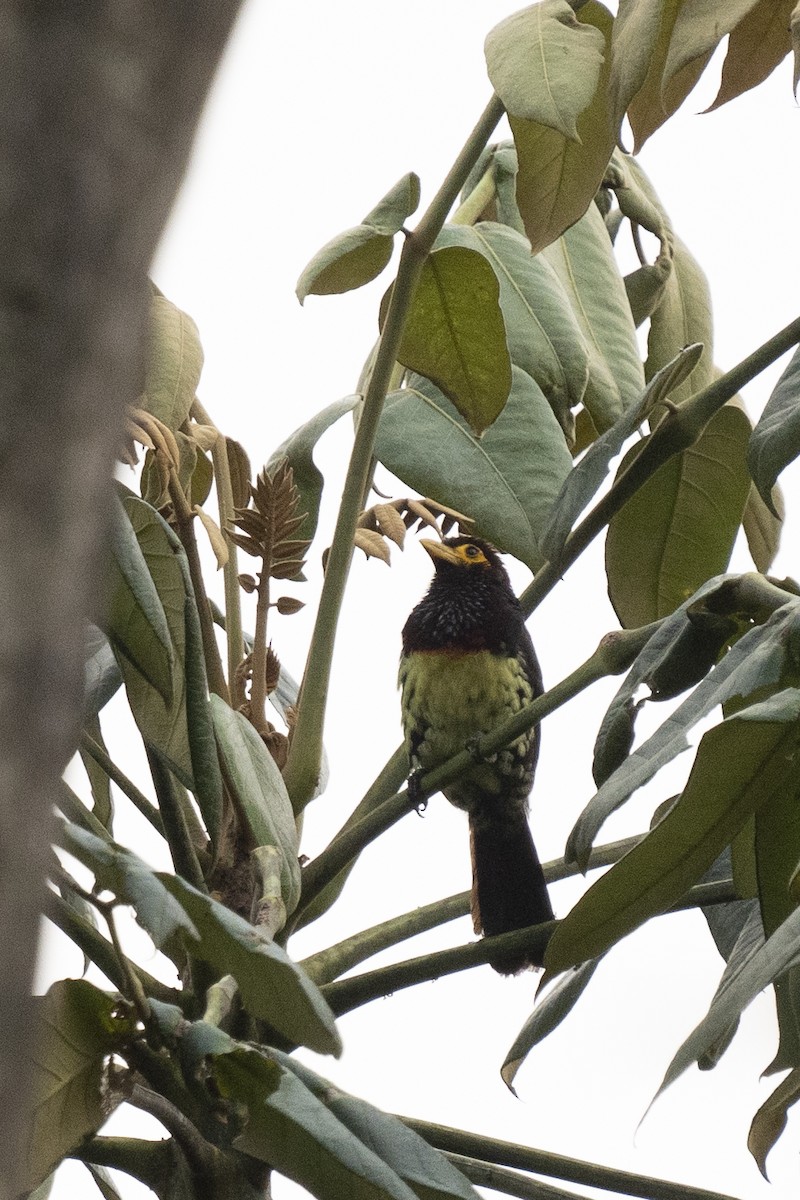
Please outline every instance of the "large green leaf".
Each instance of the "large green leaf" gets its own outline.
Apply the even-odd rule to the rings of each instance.
[[[499,302],[499,283],[495,272],[483,254],[463,246],[448,246],[433,252],[426,260],[409,310],[397,356],[402,365],[431,379],[451,401],[478,437],[499,417],[507,400],[511,385],[511,366],[502,311]],[[381,325],[385,320],[389,306],[390,291],[381,305]]]
[[[731,31],[718,94],[711,106],[712,110],[733,99],[764,81],[792,49],[792,15],[798,0],[758,0],[748,6],[749,11]]]
[[[295,1075],[277,1062],[251,1049],[240,1046],[209,1058],[209,1068],[221,1096],[247,1115],[245,1125],[233,1142],[243,1152],[268,1164],[323,1200],[415,1200],[415,1194],[394,1171],[347,1129]]]
[[[500,290],[499,298],[505,324],[511,362],[532,377],[541,388],[563,427],[573,420],[570,410],[578,406],[583,400],[589,375],[589,359],[584,339],[561,281],[543,256],[532,256],[527,239],[510,228],[491,222],[483,222],[475,226],[448,225],[440,235],[436,245],[461,245],[482,253],[491,264],[498,278]]]
[[[385,1113],[363,1100],[338,1089],[329,1081],[288,1055],[271,1049],[271,1054],[279,1064],[294,1074],[352,1134],[368,1147],[411,1188],[420,1200],[441,1200],[446,1197],[462,1200],[478,1200],[477,1194],[462,1174],[442,1155],[393,1115]]]
[[[106,1057],[135,1032],[131,1018],[118,1014],[118,1000],[84,980],[66,979],[53,984],[45,996],[36,1002],[37,1029],[32,1086],[34,1105],[24,1173],[26,1191],[35,1187],[88,1136],[96,1132],[126,1095],[106,1070]]]
[[[663,617],[692,595],[704,581],[726,570],[751,486],[745,458],[751,426],[746,415],[738,406],[726,405],[714,415],[694,446],[666,461],[611,520],[608,527],[605,554],[609,596],[622,625],[631,629]],[[641,450],[641,443],[631,449],[620,464],[619,476]]]
[[[572,464],[561,430],[541,390],[528,375],[514,367],[512,391],[504,411],[482,439],[476,439],[451,404],[432,383],[414,376],[408,388],[389,394],[377,433],[375,451],[381,462],[415,490],[474,518],[476,532],[514,555],[535,571],[543,562],[540,545],[551,507]]]
[[[683,795],[648,835],[594,884],[556,928],[544,955],[547,971],[557,973],[600,954],[643,923],[676,903],[713,863],[754,811],[796,786],[794,758],[800,746],[800,692],[782,693],[783,706],[770,701],[741,711],[704,735]]]
[[[338,235],[320,249],[303,271],[295,289],[301,304],[309,294],[323,295],[340,293],[360,287],[377,277],[388,263],[392,253],[394,236],[419,204],[420,186],[418,177],[411,172],[402,177],[360,224]]]
[[[153,940],[154,944],[178,964],[185,960],[185,940],[192,942],[199,938],[198,931],[182,906],[165,888],[156,873],[141,859],[131,851],[110,840],[104,840],[68,821],[61,831],[60,845],[93,873],[100,888],[112,892],[118,899],[134,908],[137,921]]]
[[[592,204],[581,219],[543,252],[558,275],[570,301],[589,350],[589,382],[583,401],[599,433],[608,429],[621,414],[639,400],[645,381],[631,309],[604,221],[596,205]],[[687,338],[662,365],[667,365],[683,347],[698,339]]]
[[[282,898],[288,914],[293,912],[299,900],[301,881],[298,853],[298,836],[292,806],[281,774],[273,758],[249,721],[215,695],[210,700],[214,731],[218,742],[230,790],[247,819],[256,845],[276,847],[280,853]]]
[[[683,3],[679,7],[671,35],[663,71],[663,88],[668,89],[671,82],[679,73],[699,59],[704,64],[723,39],[750,14],[757,5],[758,0],[727,0],[724,4]]]
[[[134,907],[137,920],[158,947],[179,963],[184,956],[184,947],[211,964],[222,974],[232,974],[238,983],[243,1003],[252,1015],[268,1022],[281,1036],[325,1054],[340,1054],[341,1046],[333,1015],[318,989],[278,945],[264,937],[259,930],[209,896],[175,876],[153,871],[136,855],[113,842],[105,841],[68,822],[63,828],[61,845],[93,872],[100,887],[111,891],[119,900]]]
[[[101,630],[93,625],[88,625],[86,637],[86,656],[84,666],[85,685],[83,711],[86,717],[96,717],[122,685],[122,676],[107,638]]]
[[[773,506],[777,511],[777,515],[767,506],[755,486],[751,486],[742,521],[742,525],[754,565],[760,573],[767,575],[779,550],[785,509],[780,488],[773,488],[772,495]]]
[[[800,941],[800,909],[796,909],[767,941],[751,953],[736,972],[732,973],[726,985],[720,987],[707,1014],[680,1047],[669,1066],[658,1092],[656,1098],[688,1068],[694,1064],[726,1031],[758,994],[797,961]]]
[[[772,492],[780,472],[800,454],[800,350],[796,350],[773,390],[751,436],[747,456],[747,461],[754,482],[763,500],[772,513],[776,514]]]
[[[747,632],[650,737],[633,751],[603,784],[584,810],[570,834],[565,852],[568,859],[585,866],[595,837],[607,817],[656,774],[659,769],[688,747],[687,732],[718,705],[734,697],[746,697],[779,681],[786,666],[788,644],[797,625],[800,608],[792,598],[787,598],[787,604],[771,616],[766,623]],[[646,676],[655,671],[659,652],[668,654],[681,623],[681,614],[677,614],[666,623],[666,628],[650,639],[640,662],[635,663],[615,698],[600,731],[613,729],[614,715],[627,701]],[[717,585],[717,581],[710,581],[708,591]],[[666,639],[666,647],[660,636],[663,632]]]
[[[501,1076],[508,1087],[514,1094],[513,1081],[530,1051],[547,1037],[570,1013],[588,986],[599,963],[600,959],[593,959],[580,965],[555,982],[541,1001],[536,1004],[507,1054],[501,1070]]]
[[[611,461],[621,450],[625,442],[646,419],[655,406],[663,402],[691,371],[703,348],[696,345],[687,347],[652,379],[637,402],[629,407],[617,420],[612,427],[597,437],[567,477],[553,507],[551,518],[543,543],[543,552],[551,562],[557,559],[569,533],[578,517],[602,484],[608,472]]]
[[[539,123],[557,131],[573,141],[580,141],[576,120],[592,100],[598,84],[603,63],[604,39],[598,31],[578,20],[566,0],[543,0],[506,18],[489,32],[485,44],[488,73],[495,91],[510,115]]]
[[[184,667],[186,642],[185,626],[187,593],[184,573],[179,558],[184,554],[180,544],[161,516],[146,502],[130,493],[123,495],[123,502],[156,589],[167,620],[173,652],[172,700],[168,704],[133,663],[120,653],[118,659],[132,713],[144,740],[156,749],[181,781],[191,789],[193,781],[186,715],[186,683]]]
[[[794,1069],[778,1086],[775,1090],[761,1106],[753,1119],[748,1136],[748,1148],[755,1159],[762,1174],[767,1179],[766,1161],[768,1154],[786,1127],[788,1109],[800,1100],[800,1069]]]
[[[149,349],[144,396],[140,404],[174,432],[187,418],[196,393],[203,365],[203,354],[196,325],[192,319],[160,293],[151,297]]]
[[[580,9],[576,25],[570,29],[570,35],[591,43],[604,57],[598,80],[593,69],[583,81],[569,49],[562,59],[561,71],[567,76],[572,102],[570,122],[574,121],[577,140],[563,131],[509,110],[509,119],[519,160],[516,195],[518,208],[534,252],[538,252],[557,238],[586,212],[600,186],[615,144],[615,137],[607,98],[608,62],[613,19],[607,9],[595,0],[589,0]],[[597,79],[588,103],[576,112],[576,106],[585,99],[585,83]],[[589,38],[583,30],[591,30]]]
[[[341,417],[352,410],[360,402],[361,396],[354,395],[345,397],[328,405],[290,435],[270,456],[265,469],[271,475],[282,460],[287,459],[293,471],[293,480],[300,493],[298,511],[307,515],[295,535],[299,538],[312,540],[316,532],[324,480],[313,459],[313,452],[321,436]]]
[[[109,564],[109,600],[106,612],[106,629],[111,642],[140,673],[168,706],[172,700],[174,655],[168,622],[156,585],[126,509],[115,497],[111,547],[112,555]]]
[[[282,1036],[297,1044],[304,1045],[321,1054],[340,1055],[342,1047],[332,1012],[318,989],[282,948],[262,935],[259,930],[217,901],[194,888],[179,877],[158,873],[157,878],[190,918],[199,935],[199,940],[192,948],[194,953],[211,963],[221,975],[230,974],[236,979],[243,1003],[248,1012],[266,1022]]]
[[[800,861],[800,776],[796,771],[785,788],[776,791],[755,815],[753,844],[759,903],[765,933],[768,938],[796,908],[796,899],[791,892],[791,883]],[[775,984],[776,1002],[780,1037],[777,1055],[768,1069],[770,1073],[800,1066],[800,967],[793,967]]]
[[[677,110],[697,82],[711,55],[711,51],[696,57],[669,79],[664,74],[677,18],[683,7],[692,7],[683,0],[620,0],[614,44],[614,63],[611,87],[615,105],[615,128],[617,132],[626,108],[635,140],[634,151],[638,152],[649,136]]]
[[[672,397],[674,403],[680,403],[711,383],[715,376],[713,361],[713,329],[710,293],[705,275],[694,257],[679,238],[672,237],[672,270],[667,279],[661,301],[651,317],[645,373],[649,380],[685,346],[692,343],[702,343],[705,351],[693,372]]]

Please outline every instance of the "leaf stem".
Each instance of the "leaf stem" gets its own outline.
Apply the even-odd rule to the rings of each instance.
[[[194,530],[194,517],[188,505],[174,466],[169,467],[169,492],[174,511],[175,529],[185,552],[198,613],[209,689],[230,704],[230,697],[215,636]]]
[[[226,436],[219,430],[219,436],[211,449],[216,487],[220,529],[228,547],[229,557],[223,568],[227,645],[228,682],[231,689],[238,668],[244,656],[242,629],[240,585],[238,579],[238,551],[226,532],[232,525],[234,517],[234,504]],[[202,404],[196,397],[192,406],[192,415],[201,423],[217,428]]]
[[[165,836],[163,821],[157,808],[116,765],[101,745],[84,730],[81,734],[80,747],[97,763],[113,782],[134,805],[141,814],[145,817],[161,836]]]
[[[379,421],[410,306],[425,261],[463,185],[504,111],[500,100],[494,95],[419,224],[405,240],[389,307],[364,400],[348,468],[302,686],[299,709],[284,776],[295,811],[300,813],[312,796],[320,771],[323,726],[336,631],[353,550],[353,538],[362,498],[372,463],[372,451]]]
[[[549,593],[568,569],[629,499],[672,457],[693,445],[716,412],[742,388],[800,340],[800,318],[798,318],[744,359],[739,364],[673,410],[667,412],[644,444],[641,451],[603,497],[567,538],[558,562],[546,562],[520,598],[525,615],[529,615]]]
[[[534,1172],[574,1183],[650,1200],[734,1200],[730,1196],[678,1183],[628,1172],[492,1138],[445,1126],[401,1116],[403,1122],[436,1148],[447,1152],[466,1155],[510,1167]]]

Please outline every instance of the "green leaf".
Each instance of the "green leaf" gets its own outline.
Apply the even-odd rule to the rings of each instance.
[[[586,989],[600,963],[600,959],[593,959],[575,968],[554,983],[542,1000],[536,1004],[507,1054],[501,1070],[501,1076],[509,1089],[516,1095],[513,1082],[530,1051],[558,1027],[571,1011]]]
[[[609,596],[623,627],[634,628],[667,615],[696,591],[704,581],[726,570],[751,486],[745,460],[750,424],[746,414],[736,406],[726,405],[716,413],[693,446],[665,462],[611,520],[608,527],[605,554]],[[632,447],[619,466],[618,476],[622,474],[644,443]]]
[[[35,1099],[24,1174],[26,1191],[35,1187],[89,1135],[95,1133],[125,1096],[123,1090],[113,1082],[106,1069],[106,1057],[133,1034],[133,1024],[129,1018],[117,1014],[118,1000],[83,980],[63,980],[54,984],[43,998],[37,1001],[37,1042],[35,1050],[32,1088]]]
[[[633,930],[676,903],[714,862],[752,813],[783,794],[796,775],[794,757],[800,747],[800,692],[781,693],[789,702],[784,709],[770,708],[771,717],[757,720],[756,713],[765,711],[765,705],[757,705],[729,718],[703,736],[688,782],[680,798],[649,834],[590,888],[556,929],[544,955],[547,972],[556,973],[601,954]]]
[[[612,115],[613,130],[618,134],[625,114],[631,101],[644,85],[658,37],[664,5],[661,0],[620,0],[613,29],[612,44],[612,58],[608,88]]]
[[[192,790],[194,785],[186,717],[185,632],[187,588],[185,582],[185,556],[178,540],[161,516],[148,503],[129,493],[123,496],[123,503],[144,556],[166,616],[173,652],[173,669],[171,702],[167,704],[142,673],[122,653],[118,657],[132,713],[144,740],[156,749],[182,783]]]
[[[280,851],[282,899],[289,915],[294,911],[300,896],[301,878],[298,856],[298,836],[293,811],[282,776],[273,758],[249,721],[216,696],[210,696],[213,726],[231,794],[247,818],[256,846],[275,846]]]
[[[788,1110],[800,1099],[800,1069],[795,1068],[778,1086],[758,1110],[753,1119],[747,1139],[748,1148],[765,1179],[767,1178],[766,1161],[769,1152],[776,1143],[786,1127]]]
[[[725,5],[683,4],[679,5],[670,40],[663,73],[663,88],[667,89],[673,78],[698,60],[702,60],[704,65],[720,43],[756,6],[758,0],[726,0]]]
[[[719,988],[706,1015],[681,1046],[672,1060],[653,1102],[724,1033],[758,994],[797,961],[800,933],[800,909],[796,909],[770,938],[747,957],[736,973],[732,973],[726,985]]]
[[[772,499],[777,515],[773,514],[764,502],[756,488],[752,485],[745,507],[742,523],[751,557],[757,570],[763,574],[768,574],[780,547],[781,534],[785,510],[780,488],[773,486]]]
[[[410,487],[474,518],[476,532],[536,570],[543,562],[540,543],[550,509],[572,464],[561,430],[541,390],[527,374],[514,367],[512,392],[503,413],[480,441],[472,435],[461,417],[437,388],[427,380],[412,378],[409,387],[388,395],[376,438],[375,452],[380,461]]]
[[[606,60],[592,98],[577,118],[576,125],[579,142],[546,125],[511,113],[509,119],[519,160],[516,194],[517,205],[534,252],[538,252],[555,240],[587,211],[602,181],[615,144],[607,97],[608,57],[613,20],[607,9],[595,0],[590,0],[579,9],[578,23],[601,33],[604,39]],[[574,63],[566,62],[565,68],[574,72]]]
[[[185,940],[196,941],[200,935],[181,905],[165,888],[156,873],[134,853],[112,841],[106,841],[68,821],[61,831],[60,845],[93,873],[99,887],[113,893],[118,899],[134,908],[137,921],[152,939],[155,945],[177,963],[183,962]]]
[[[584,810],[569,836],[565,852],[567,859],[585,866],[595,837],[605,820],[636,790],[654,776],[659,769],[688,747],[687,731],[717,706],[734,697],[747,697],[758,690],[776,684],[786,667],[787,651],[800,611],[796,602],[790,600],[763,624],[747,632],[650,737],[633,751],[600,788]],[[612,727],[615,712],[628,701],[648,673],[653,673],[660,656],[667,654],[685,619],[682,613],[675,613],[650,640],[616,695],[601,727],[598,746],[605,731]],[[713,580],[692,599],[692,603],[718,586],[719,580]]]
[[[485,49],[489,79],[510,116],[536,122],[558,131],[567,138],[580,143],[576,119],[589,105],[597,88],[603,63],[605,44],[601,33],[578,20],[566,0],[543,0],[508,17],[495,27],[486,38]]]
[[[363,223],[387,234],[394,235],[402,229],[406,221],[417,209],[420,199],[420,181],[417,175],[412,172],[403,176],[378,203],[364,219]]]
[[[699,265],[681,240],[674,236],[672,250],[672,270],[667,280],[661,302],[652,314],[648,342],[648,356],[645,365],[646,378],[650,379],[686,345],[692,343],[703,343],[704,353],[694,370],[673,396],[674,403],[680,403],[711,383],[715,377],[713,362],[713,329],[710,293],[707,280]]]
[[[113,822],[114,808],[109,777],[92,756],[81,748],[79,751],[82,763],[89,780],[93,801],[92,813],[109,832]],[[108,753],[98,716],[89,716],[84,723],[84,729],[103,750]]]
[[[670,394],[691,371],[703,348],[696,345],[686,347],[650,381],[637,403],[630,406],[617,420],[613,426],[595,440],[567,477],[553,506],[551,519],[543,541],[542,551],[550,561],[557,561],[567,537],[578,517],[602,484],[608,472],[611,461],[620,451],[625,442],[647,418],[652,410]]]
[[[796,350],[773,390],[751,436],[747,456],[747,461],[753,480],[764,502],[773,515],[778,515],[772,497],[772,490],[780,473],[800,454],[800,350]]]
[[[293,471],[293,480],[300,494],[298,512],[307,514],[295,536],[311,541],[316,532],[324,480],[322,474],[314,463],[313,452],[319,439],[341,417],[355,408],[361,401],[361,396],[353,395],[334,402],[319,412],[287,438],[271,455],[265,468],[270,475],[283,459],[287,459]]]
[[[186,726],[193,782],[193,791],[207,832],[214,848],[219,846],[223,808],[223,783],[216,745],[199,616],[189,573],[188,560],[181,555],[178,560],[184,575],[185,597],[185,686]]]
[[[483,254],[493,267],[500,286],[499,299],[505,325],[511,362],[532,377],[541,388],[563,428],[573,421],[570,410],[582,403],[589,375],[589,360],[586,345],[561,282],[543,256],[531,256],[529,243],[525,237],[497,223],[483,222],[473,227],[452,225],[442,230],[436,245],[461,245]]]
[[[434,252],[426,259],[405,325],[397,357],[404,366],[429,378],[452,402],[478,437],[499,417],[508,398],[511,382],[511,363],[506,342],[506,332],[499,300],[499,284],[493,268],[482,254],[462,246],[450,246]],[[381,304],[381,326],[385,323],[390,301],[390,291]]]
[[[196,325],[192,319],[160,293],[151,298],[149,351],[144,396],[141,405],[175,433],[187,418],[196,393],[203,365],[203,354]]]
[[[681,105],[698,80],[711,56],[710,50],[695,58],[669,78],[664,74],[677,18],[683,6],[682,0],[620,0],[614,40],[614,65],[612,69],[611,92],[614,99],[615,127],[617,132],[626,108],[635,139],[634,152],[638,153],[645,142]],[[715,8],[715,16],[722,21],[719,9]]]
[[[188,916],[199,936],[192,952],[212,964],[221,975],[230,974],[236,979],[244,1006],[251,1015],[265,1021],[283,1037],[295,1044],[304,1045],[321,1054],[340,1055],[342,1046],[332,1012],[316,986],[279,946],[262,935],[258,929],[218,902],[194,888],[179,877],[158,873],[157,878]]]
[[[169,627],[162,603],[146,559],[125,507],[115,499],[109,589],[110,600],[107,608],[106,629],[112,643],[158,693],[166,705],[171,703],[173,683],[173,650]]]
[[[112,650],[106,636],[97,626],[88,625],[86,637],[86,656],[84,666],[85,685],[83,711],[87,718],[98,715],[122,685],[122,677]]]
[[[420,1200],[436,1200],[443,1197],[478,1200],[477,1194],[462,1174],[443,1156],[395,1116],[385,1113],[363,1100],[342,1091],[294,1058],[273,1049],[269,1052],[280,1065],[295,1075],[358,1140],[369,1148],[410,1187]]]
[[[792,50],[792,34],[791,19],[797,0],[759,0],[748,5],[749,11],[730,32],[719,91],[709,112],[762,83]]]
[[[247,1113],[246,1124],[233,1143],[244,1153],[265,1162],[322,1200],[414,1200],[414,1194],[393,1171],[346,1129],[294,1074],[256,1051],[241,1047],[209,1059],[209,1066],[222,1097]]]
[[[378,276],[389,262],[392,253],[394,236],[419,205],[420,191],[419,178],[410,172],[400,180],[359,225],[340,234],[329,242],[313,257],[301,275],[296,288],[296,293],[301,304],[309,294],[325,295],[345,292],[362,286]]]
[[[581,219],[543,252],[560,279],[570,301],[589,350],[589,382],[583,402],[599,432],[607,430],[622,413],[637,402],[645,385],[645,377],[629,302],[603,219],[596,205],[591,204]],[[696,339],[686,339],[669,358],[674,358],[682,347]]]
[[[768,938],[796,908],[796,901],[791,892],[791,883],[800,862],[800,779],[796,775],[784,789],[776,791],[756,813],[754,832],[754,853],[760,910],[765,933]],[[780,1037],[777,1055],[766,1071],[770,1074],[800,1065],[800,967],[793,967],[775,983],[776,1002]]]

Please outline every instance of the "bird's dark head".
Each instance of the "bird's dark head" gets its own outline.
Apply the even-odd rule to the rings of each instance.
[[[462,585],[472,581],[485,580],[489,577],[510,587],[507,573],[495,548],[485,540],[472,537],[460,536],[446,539],[440,542],[421,538],[420,543],[431,557],[438,577],[449,579]]]
[[[458,536],[441,541],[420,540],[435,565],[435,574],[428,591],[409,617],[403,631],[404,652],[425,651],[470,652],[480,650],[515,653],[517,644],[525,635],[524,622],[505,569],[496,550],[486,541],[473,537]]]

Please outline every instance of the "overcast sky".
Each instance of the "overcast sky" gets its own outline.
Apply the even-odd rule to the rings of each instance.
[[[199,394],[219,426],[245,444],[257,470],[290,431],[330,401],[352,392],[377,331],[377,304],[392,274],[358,293],[297,303],[293,286],[306,261],[329,237],[358,221],[403,173],[420,174],[425,207],[490,96],[481,49],[486,32],[517,6],[497,0],[466,4],[452,0],[278,4],[249,0],[232,41],[204,121],[190,172],[154,268],[155,281],[199,326],[207,360]],[[321,1073],[381,1107],[571,1155],[729,1192],[748,1200],[797,1193],[797,1119],[770,1161],[774,1186],[765,1185],[745,1147],[749,1119],[777,1081],[756,1082],[776,1048],[770,1001],[763,997],[748,1011],[733,1047],[713,1074],[687,1073],[635,1131],[676,1047],[705,1012],[722,967],[701,917],[689,913],[656,921],[613,951],[576,1012],[530,1059],[517,1078],[519,1101],[506,1090],[498,1070],[532,1003],[537,978],[502,979],[486,968],[398,994],[342,1019],[345,1053],[340,1063],[305,1056]],[[714,83],[697,93],[643,150],[642,161],[681,235],[710,277],[716,324],[716,362],[726,369],[797,315],[797,113],[787,64],[763,87],[712,115],[695,115],[713,99]],[[316,854],[361,796],[400,739],[396,677],[400,627],[427,583],[431,564],[413,543],[387,567],[356,557],[335,665],[327,739],[332,768],[331,786],[308,814],[303,850]],[[297,957],[399,912],[469,886],[468,838],[464,818],[438,797],[422,821],[412,816],[365,856],[334,915],[292,943]],[[591,748],[611,682],[546,721],[531,820],[543,859],[562,854],[565,837],[591,793]],[[531,625],[548,684],[558,681],[588,655],[615,620],[604,594],[599,549],[594,549],[538,611]],[[291,671],[300,676],[320,577],[321,537],[299,596],[310,603],[301,615],[273,623],[272,636]],[[331,481],[322,525],[329,531],[350,432],[346,420],[321,445],[317,460]],[[660,781],[605,826],[602,841],[640,830],[667,791]],[[401,949],[401,957],[472,937],[466,918]],[[797,521],[789,523],[777,573],[796,574]],[[552,889],[556,911],[564,914],[582,885],[570,881]],[[746,394],[752,414],[763,405],[770,387],[759,380]],[[59,1194],[89,1183],[72,1173]],[[275,1197],[297,1196],[298,1189],[279,1183]]]

